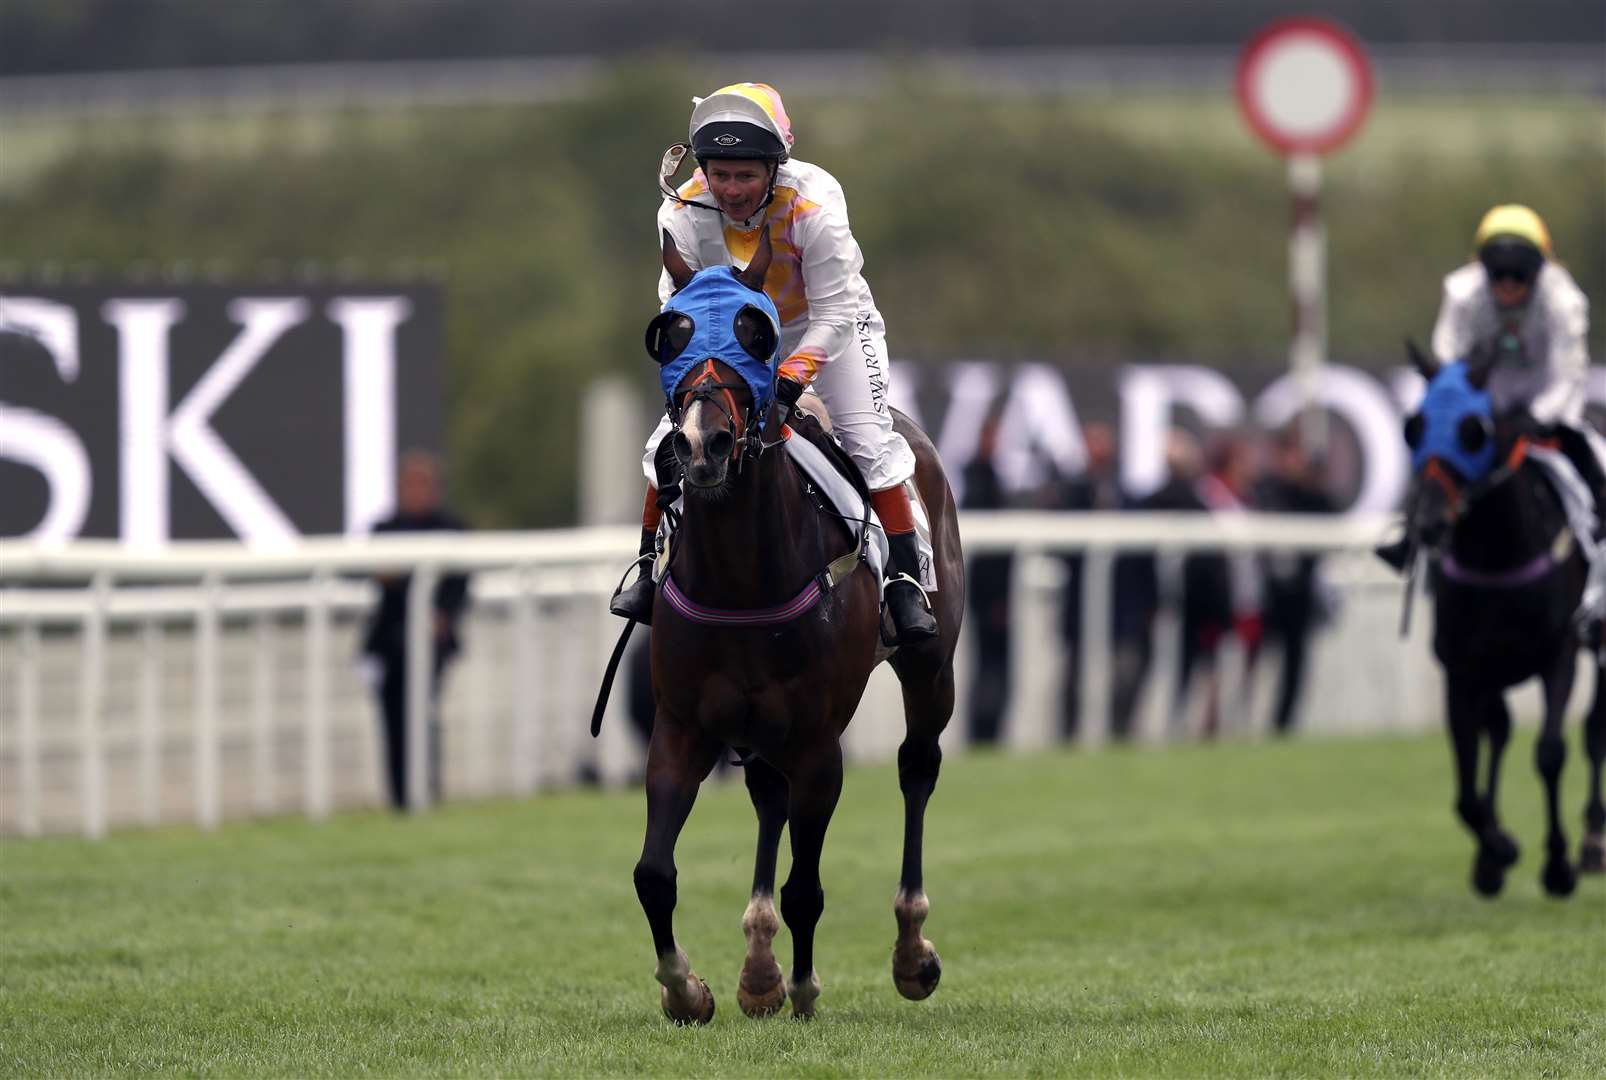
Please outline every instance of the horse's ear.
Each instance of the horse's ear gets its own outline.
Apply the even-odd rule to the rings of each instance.
[[[767,273],[772,261],[773,252],[770,236],[769,226],[767,222],[761,227],[761,234],[755,252],[748,265],[744,270],[734,272],[738,281],[755,291],[762,291]]]
[[[669,275],[676,291],[683,289],[692,279],[694,272],[679,251],[668,230],[662,230],[662,258],[664,268]]]
[[[1438,373],[1441,366],[1435,358],[1423,352],[1413,339],[1405,338],[1405,348],[1411,361],[1423,378],[1431,382]]]

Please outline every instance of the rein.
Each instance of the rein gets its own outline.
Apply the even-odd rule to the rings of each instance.
[[[800,478],[803,491],[820,514],[837,518],[853,526],[856,542],[850,550],[832,561],[789,600],[769,607],[740,609],[720,608],[700,604],[690,598],[675,584],[672,571],[665,571],[663,587],[665,599],[681,616],[694,623],[713,626],[773,626],[798,619],[809,612],[855,570],[864,559],[869,537],[871,508],[866,500],[864,518],[849,517],[827,507],[815,486],[805,478]],[[761,444],[762,449],[781,445],[793,433],[784,426],[782,436],[773,443]]]
[[[1531,445],[1553,446],[1553,443],[1537,442],[1524,435],[1518,437],[1503,463],[1480,481],[1461,489],[1436,458],[1430,459],[1423,471],[1423,477],[1439,484],[1444,491],[1453,515],[1459,516],[1459,510],[1463,504],[1470,504],[1501,485],[1515,475],[1525,462]]]
[[[1486,477],[1464,489],[1458,486],[1436,459],[1430,459],[1423,471],[1423,477],[1441,485],[1453,516],[1458,517],[1460,509],[1492,491],[1514,476],[1526,461],[1530,447],[1551,445],[1522,434],[1515,441],[1505,460]],[[1448,552],[1439,556],[1439,568],[1447,580],[1475,587],[1504,588],[1529,584],[1545,576],[1566,559],[1566,551],[1558,557],[1556,550],[1570,535],[1565,526],[1550,549],[1515,570],[1492,574],[1463,567]],[[1402,639],[1408,636],[1417,577],[1417,550],[1413,539],[1409,557],[1409,568],[1405,582],[1399,633]]]
[[[1568,525],[1564,524],[1548,548],[1518,567],[1496,572],[1481,571],[1464,566],[1448,551],[1439,556],[1439,569],[1446,579],[1460,584],[1484,588],[1513,588],[1530,584],[1543,578],[1565,562],[1572,552],[1573,537]],[[1521,435],[1500,467],[1479,483],[1469,488],[1464,498],[1468,504],[1510,479],[1525,464],[1530,447],[1546,445]],[[1434,470],[1437,461],[1431,461],[1425,474],[1438,471],[1440,483],[1448,483],[1441,470]],[[1458,504],[1452,499],[1452,508]],[[1454,490],[1447,486],[1447,493]]]

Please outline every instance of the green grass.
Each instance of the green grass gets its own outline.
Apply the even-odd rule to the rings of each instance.
[[[753,826],[739,782],[708,787],[680,843],[679,940],[719,998],[709,1029],[674,1029],[659,1014],[649,938],[630,883],[644,816],[640,793],[556,795],[523,802],[459,806],[416,820],[357,814],[319,825],[290,821],[230,826],[210,836],[179,829],[121,835],[99,844],[62,839],[6,843],[0,870],[0,1075],[385,1075],[1465,1075],[1600,1076],[1606,1064],[1606,880],[1587,879],[1569,902],[1540,892],[1541,805],[1527,731],[1513,744],[1502,803],[1525,853],[1499,901],[1478,900],[1466,886],[1472,846],[1452,817],[1449,753],[1441,738],[1202,746],[1162,752],[950,757],[928,819],[929,933],[946,961],[942,987],[927,1003],[901,1001],[888,974],[900,812],[892,769],[853,770],[825,851],[826,908],[816,957],[825,988],[817,1023],[746,1020],[734,1003]],[[1584,767],[1575,737],[1564,806],[1576,846]]]

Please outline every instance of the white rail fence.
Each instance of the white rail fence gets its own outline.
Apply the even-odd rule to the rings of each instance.
[[[449,672],[441,705],[444,791],[449,799],[519,796],[588,776],[619,785],[639,772],[644,750],[628,715],[630,664],[621,669],[599,741],[589,739],[587,725],[596,687],[622,623],[606,614],[605,599],[634,552],[635,529],[581,529],[534,533],[312,540],[288,551],[252,551],[230,543],[182,543],[144,554],[104,541],[45,548],[7,541],[0,548],[0,832],[27,835],[70,830],[97,837],[112,827],[189,821],[209,829],[224,820],[298,812],[312,818],[384,801],[376,708],[356,662],[377,573],[411,572],[409,647],[418,656],[427,646],[429,596],[441,573],[474,574],[463,657]],[[1400,589],[1366,554],[1384,528],[1379,520],[1263,516],[995,513],[966,515],[961,525],[967,556],[1007,550],[1017,555],[1012,598],[1013,682],[1003,741],[1022,750],[1057,741],[1067,654],[1057,628],[1065,553],[1084,552],[1080,739],[1100,742],[1109,700],[1111,565],[1120,550],[1158,551],[1163,593],[1155,655],[1137,725],[1139,739],[1158,742],[1188,734],[1188,715],[1172,706],[1178,654],[1177,578],[1182,557],[1192,550],[1300,550],[1326,554],[1326,576],[1344,596],[1344,615],[1316,641],[1307,682],[1303,729],[1320,733],[1414,729],[1438,723],[1438,683],[1427,651],[1428,612],[1420,612],[1408,641],[1397,639]],[[859,761],[890,758],[902,736],[901,704],[891,672],[881,668],[848,734],[846,752]],[[1227,733],[1263,731],[1274,662],[1249,669],[1229,647],[1220,666]],[[409,664],[409,745],[422,747],[429,710],[427,665]],[[958,710],[944,742],[962,749],[973,642],[961,641]],[[409,803],[417,811],[428,804],[424,753],[410,754]]]

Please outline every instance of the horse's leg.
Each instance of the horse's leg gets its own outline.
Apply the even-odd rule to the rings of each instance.
[[[1457,786],[1456,813],[1479,844],[1472,869],[1472,886],[1482,896],[1493,897],[1501,891],[1508,863],[1501,859],[1497,850],[1486,842],[1487,809],[1477,790],[1478,743],[1484,726],[1485,713],[1476,691],[1468,688],[1463,680],[1446,672],[1446,714],[1455,758]]]
[[[649,745],[645,783],[648,808],[646,835],[642,855],[634,871],[635,888],[650,925],[657,961],[655,976],[662,986],[661,1001],[666,1017],[678,1023],[706,1023],[714,1017],[715,1001],[706,983],[692,971],[686,954],[678,948],[673,935],[672,918],[677,896],[676,875],[673,852],[679,834],[693,806],[699,786],[713,766],[721,746],[671,720],[659,710]]]
[[[1553,897],[1569,896],[1577,886],[1577,875],[1568,857],[1566,836],[1561,821],[1559,801],[1560,780],[1566,757],[1566,744],[1563,735],[1565,708],[1571,692],[1575,672],[1576,649],[1570,648],[1564,650],[1543,677],[1545,696],[1545,713],[1535,749],[1535,762],[1545,786],[1547,817],[1547,857],[1541,876],[1542,885]]]
[[[1490,753],[1487,764],[1484,801],[1485,816],[1481,843],[1488,854],[1504,866],[1509,867],[1518,861],[1520,849],[1514,838],[1501,827],[1497,807],[1498,782],[1504,752],[1510,738],[1512,722],[1503,693],[1492,693],[1485,716]]]
[[[1585,722],[1585,745],[1590,764],[1589,794],[1585,812],[1585,835],[1581,847],[1579,872],[1595,874],[1606,873],[1606,804],[1602,795],[1602,775],[1606,760],[1606,668],[1597,663],[1595,669],[1596,680],[1593,699]]]
[[[893,903],[898,930],[892,961],[894,984],[904,998],[922,1000],[934,992],[941,977],[941,962],[934,945],[921,934],[930,904],[923,887],[923,826],[926,806],[937,782],[942,756],[938,739],[951,714],[954,701],[954,678],[951,664],[946,664],[931,680],[911,671],[902,688],[908,733],[898,753],[899,781],[905,804],[904,844],[899,886]]]
[[[787,816],[788,786],[784,776],[761,758],[753,757],[745,766],[745,781],[758,818],[758,833],[752,894],[741,922],[747,942],[747,952],[739,980],[738,1001],[744,1013],[751,1017],[766,1017],[778,1012],[785,1000],[786,994],[782,970],[773,953],[772,942],[780,926],[773,898],[774,894],[778,845]]]
[[[842,756],[834,735],[827,733],[820,746],[804,751],[789,770],[788,816],[793,858],[788,878],[781,890],[781,914],[794,939],[794,963],[787,991],[792,1000],[794,1017],[811,1018],[822,986],[813,966],[814,933],[825,902],[819,874],[824,837],[842,787]]]

